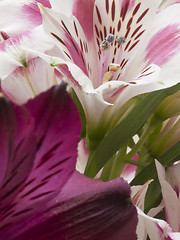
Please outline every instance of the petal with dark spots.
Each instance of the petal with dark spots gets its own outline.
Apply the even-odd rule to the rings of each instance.
[[[130,201],[130,187],[123,179],[119,178],[113,181],[106,183],[90,179],[76,172],[73,175],[65,185],[61,193],[57,196],[44,207],[41,215],[25,220],[25,224],[18,225],[15,229],[15,226],[10,234],[15,236],[14,240],[28,240],[33,239],[44,240],[48,239],[59,240],[63,240],[67,239],[72,240],[96,240],[100,239],[107,240],[133,240],[137,239],[136,234],[137,215],[136,210]],[[23,234],[19,234],[20,231]]]

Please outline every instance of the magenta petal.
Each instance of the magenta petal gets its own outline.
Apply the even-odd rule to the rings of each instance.
[[[48,239],[57,240],[101,240],[99,239],[108,240],[133,240],[137,239],[136,233],[137,217],[136,209],[135,208],[130,201],[130,186],[121,178],[106,183],[90,179],[85,176],[75,172],[63,188],[62,192],[44,207],[42,214],[25,220],[26,222],[13,229],[12,235],[18,236],[12,239],[16,240],[50,240]],[[18,234],[19,231],[25,233]]]
[[[24,224],[26,219],[35,215],[42,211],[43,207],[59,193],[66,182],[73,173],[74,172],[77,156],[77,145],[80,138],[81,128],[79,114],[75,105],[66,91],[65,83],[60,85],[52,87],[50,90],[41,94],[24,105],[30,112],[34,119],[35,125],[34,133],[37,137],[36,154],[31,172],[26,173],[28,176],[21,187],[21,190],[14,200],[11,207],[8,211],[8,213],[0,223],[0,239],[10,240],[14,238],[14,232],[12,235],[11,232],[12,228],[22,223]],[[16,116],[11,116],[12,122],[16,120]],[[33,142],[28,144],[30,149]],[[23,175],[23,171],[21,168],[21,172]],[[10,136],[14,134],[13,131]]]
[[[37,144],[37,152],[33,168],[25,184],[25,187],[18,197],[21,203],[21,207],[28,204],[34,204],[46,199],[57,194],[74,171],[77,157],[77,145],[80,139],[81,127],[79,114],[75,105],[66,91],[66,84],[61,84],[61,85],[53,87],[48,91],[39,95],[39,96],[34,99],[29,101],[26,106],[30,111],[35,120],[36,131],[38,143]]]
[[[34,121],[28,111],[23,107],[16,106],[15,104],[8,102],[5,98],[0,98],[0,162],[0,211],[2,215],[5,214],[6,216],[6,209],[15,197],[22,187],[23,184],[32,168],[35,154],[36,146],[36,140],[34,134]]]

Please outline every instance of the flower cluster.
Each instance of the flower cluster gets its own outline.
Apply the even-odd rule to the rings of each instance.
[[[149,240],[180,240],[180,109],[179,105],[180,93],[180,1],[154,0],[68,0],[64,2],[56,0],[1,0],[0,5],[0,148],[1,153],[0,158],[1,166],[0,173],[0,240],[44,240],[48,239],[57,240]]]

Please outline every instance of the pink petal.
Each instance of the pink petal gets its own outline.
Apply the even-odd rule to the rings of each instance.
[[[81,25],[82,28],[89,42],[92,39],[93,35],[93,12],[94,4],[95,0],[85,0],[87,1],[79,0],[69,0],[63,3],[63,6],[60,1],[56,0],[52,0],[50,1],[53,9],[61,13],[65,13],[66,16],[69,16],[74,15],[77,19]]]
[[[157,66],[162,66],[168,62],[173,56],[179,52],[180,48],[180,38],[179,36],[180,32],[179,28],[180,24],[180,20],[179,13],[180,6],[179,3],[176,7],[176,5],[172,5],[172,6],[163,10],[159,13],[157,14],[155,24],[150,34],[150,38],[148,42],[148,44],[146,48],[146,54],[145,61],[146,59],[148,65],[152,63],[159,65]],[[167,15],[169,16],[167,19]]]
[[[93,14],[94,4],[95,0],[91,0],[85,1],[81,0],[77,0],[74,2],[73,9],[73,14],[78,20],[81,25],[82,28],[89,42],[92,39],[93,35]]]
[[[35,26],[38,25],[40,25],[42,22],[42,17],[40,13],[39,7],[38,7],[37,3],[41,3],[46,7],[51,8],[51,6],[49,0],[34,0],[27,4],[24,4],[21,9],[22,12],[26,17],[30,21],[34,22]]]
[[[0,1],[0,14],[1,18],[0,21],[1,31],[3,31],[12,37],[12,36],[25,32],[34,28],[42,23],[42,17],[40,13],[39,9],[37,5],[37,2],[43,2],[44,6],[51,8],[49,7],[51,7],[49,1],[50,0],[33,0],[29,1],[25,0],[18,0],[14,1],[12,0],[9,0],[5,1]]]
[[[138,50],[144,43],[144,41],[147,41],[146,35],[149,29],[149,24],[153,22],[155,17],[156,11],[158,5],[157,1],[140,1],[126,0],[122,1],[108,0],[100,1],[102,0],[98,0],[95,2],[94,13],[94,36],[96,44],[96,48],[99,54],[99,56],[102,55],[100,47],[101,42],[105,39],[108,34],[113,34],[116,38],[122,35],[126,39],[124,44],[118,44],[116,40],[110,44],[110,51],[109,55],[108,60],[104,67],[104,72],[107,71],[108,65],[111,63],[116,63],[120,64],[120,69],[116,75],[115,79],[120,80],[127,79],[124,81],[129,81],[126,77],[127,72],[131,72],[131,79],[137,76],[137,69],[134,70],[133,66],[134,62],[138,62],[137,64],[139,69],[143,63],[139,55]],[[131,60],[135,56],[135,60],[130,64]]]
[[[45,30],[49,37],[53,38],[64,54],[64,58],[68,61],[73,62],[79,67],[80,67],[85,74],[91,77],[92,81],[96,84],[96,78],[98,74],[98,61],[97,57],[98,55],[95,49],[94,42],[88,40],[80,24],[77,19],[73,16],[69,17],[69,18],[60,12],[56,12],[52,10],[46,9],[40,4],[41,11],[43,18],[43,25]]]

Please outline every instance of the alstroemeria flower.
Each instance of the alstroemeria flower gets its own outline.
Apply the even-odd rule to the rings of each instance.
[[[174,5],[159,12],[158,7],[161,1],[155,0],[148,1],[126,0],[100,0],[78,1],[74,0],[68,1],[64,6],[58,0],[51,0],[52,9],[48,9],[40,5],[43,18],[43,23],[45,31],[55,40],[57,44],[63,52],[65,60],[51,57],[49,62],[68,78],[69,83],[75,90],[83,106],[87,119],[87,125],[96,128],[101,119],[100,125],[107,129],[110,122],[121,106],[134,96],[147,92],[170,86],[178,82],[180,73],[178,64],[180,45],[180,5]],[[70,7],[66,10],[67,5]]]
[[[17,1],[9,0],[3,1],[1,0],[0,3],[0,38],[2,41],[8,38],[19,34],[25,32],[34,28],[42,23],[42,19],[37,3],[38,2],[42,3],[45,6],[49,8],[51,7],[49,1],[50,0],[15,0]]]
[[[81,126],[78,111],[66,91],[64,85],[60,85],[52,88],[46,92],[27,102],[26,105],[18,106],[1,97],[0,100],[0,143],[1,153],[0,158],[1,166],[0,173],[0,240],[47,240],[51,239],[56,240],[81,240],[85,239],[90,240],[96,240],[100,239],[109,240],[136,240],[136,233],[137,216],[135,208],[130,201],[130,187],[123,179],[119,178],[113,181],[105,183],[91,179],[75,171],[75,167],[77,155],[77,146],[80,136]]]
[[[46,62],[41,58],[26,51],[24,48],[28,46],[30,48],[42,52],[54,54],[53,53],[55,50],[58,55],[58,50],[44,32],[41,25],[32,30],[9,38],[1,43],[0,44],[0,71],[1,87],[3,92],[12,100],[17,103],[23,103],[39,94],[40,93],[48,89],[52,86],[58,84],[61,80],[62,76]]]

